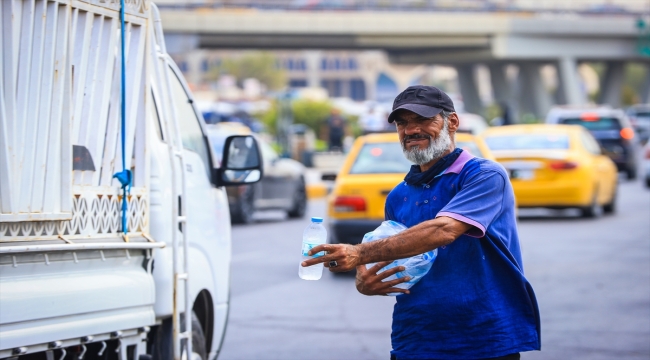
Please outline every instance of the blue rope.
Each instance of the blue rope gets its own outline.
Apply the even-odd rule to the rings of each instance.
[[[132,182],[132,175],[131,170],[127,169],[125,152],[126,144],[126,135],[125,131],[126,127],[126,98],[125,94],[126,90],[125,73],[125,43],[124,0],[121,0],[120,16],[121,26],[121,139],[122,161],[123,171],[113,174],[113,178],[115,178],[120,182],[123,193],[122,204],[122,230],[124,234],[128,233],[127,219],[128,205],[128,200],[127,196]]]

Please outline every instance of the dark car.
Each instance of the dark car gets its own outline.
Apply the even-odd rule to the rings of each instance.
[[[569,124],[580,125],[586,128],[598,142],[604,154],[608,155],[615,163],[619,171],[625,172],[628,179],[635,179],[637,176],[637,168],[636,153],[637,141],[635,132],[630,121],[624,112],[619,109],[614,109],[607,106],[602,106],[598,107],[584,107],[580,108],[560,107],[554,109],[550,111],[547,117],[546,122],[550,124]]]
[[[290,218],[302,218],[306,212],[307,198],[305,180],[305,167],[300,162],[286,158],[281,158],[261,136],[251,133],[250,129],[240,124],[232,123],[221,123],[208,126],[208,136],[211,138],[215,154],[220,154],[225,140],[228,136],[236,134],[250,134],[255,137],[260,147],[263,163],[263,173],[261,181],[251,185],[228,187],[226,191],[230,209],[232,223],[249,223],[253,221],[253,211],[277,209],[286,211]]]
[[[641,143],[643,144],[647,143],[650,138],[650,104],[639,104],[631,107],[627,109],[627,114],[638,136]]]

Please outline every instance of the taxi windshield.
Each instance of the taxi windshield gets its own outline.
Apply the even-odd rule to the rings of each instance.
[[[485,140],[489,148],[494,151],[503,150],[525,150],[548,149],[569,149],[569,139],[567,135],[561,134],[523,134],[521,135],[493,136],[485,138]]]
[[[407,173],[412,165],[404,156],[399,142],[386,142],[384,143],[368,143],[363,146],[353,164],[349,173],[353,174],[396,173]]]

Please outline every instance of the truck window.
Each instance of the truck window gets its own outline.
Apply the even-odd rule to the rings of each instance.
[[[190,101],[179,79],[171,68],[169,70],[172,74],[170,78],[172,89],[172,94],[177,113],[181,135],[183,147],[198,154],[203,162],[206,172],[209,177],[209,155],[207,147],[198,118]]]

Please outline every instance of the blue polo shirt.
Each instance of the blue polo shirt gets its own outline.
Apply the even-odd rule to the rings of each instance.
[[[392,336],[392,353],[399,359],[478,359],[502,356],[519,352],[540,349],[540,323],[537,303],[532,287],[524,276],[517,230],[513,190],[504,169],[497,163],[470,155],[467,151],[463,151],[456,161],[428,184],[415,186],[403,182],[396,186],[386,198],[385,219],[398,221],[409,227],[440,216],[450,217],[473,226],[470,230],[450,244],[439,248],[437,258],[429,272],[410,289],[410,294],[397,296],[393,315]]]

